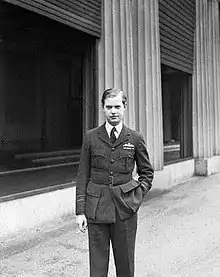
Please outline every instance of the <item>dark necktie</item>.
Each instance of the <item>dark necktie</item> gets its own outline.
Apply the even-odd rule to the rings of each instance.
[[[110,134],[110,140],[112,144],[115,143],[116,139],[115,133],[116,129],[117,128],[113,127]]]

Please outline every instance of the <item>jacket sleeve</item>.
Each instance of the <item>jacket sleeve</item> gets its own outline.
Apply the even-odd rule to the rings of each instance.
[[[147,191],[149,191],[150,190],[152,186],[152,182],[154,175],[154,171],[150,163],[149,156],[143,136],[139,133],[138,132],[138,136],[136,145],[135,156],[136,164],[137,166],[138,180],[145,189]]]
[[[90,165],[91,167],[90,158],[90,153],[89,136],[87,132],[84,137],[84,139],[81,152],[80,161],[76,182],[76,215],[80,215],[85,213],[86,189],[90,176]]]

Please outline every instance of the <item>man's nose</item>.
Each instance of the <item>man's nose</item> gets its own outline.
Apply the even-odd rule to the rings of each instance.
[[[113,114],[117,112],[116,111],[115,107],[112,107],[111,111]]]

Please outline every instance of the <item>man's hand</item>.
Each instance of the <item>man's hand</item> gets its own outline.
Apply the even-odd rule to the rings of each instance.
[[[80,231],[84,233],[86,231],[87,227],[87,220],[84,214],[82,215],[77,215],[76,218],[76,222]]]

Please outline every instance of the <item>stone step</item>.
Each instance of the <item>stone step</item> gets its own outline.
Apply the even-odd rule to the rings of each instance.
[[[38,158],[34,159],[31,159],[32,163],[49,164],[47,163],[51,164],[59,162],[59,163],[72,162],[70,161],[74,162],[79,161],[79,154],[74,154],[70,155],[54,156],[50,157],[52,156]]]
[[[80,149],[73,149],[69,150],[64,150],[52,151],[42,152],[26,153],[6,155],[4,159],[1,159],[0,166],[0,175],[5,175],[17,172],[25,172],[38,171],[42,169],[56,168],[68,166],[78,166],[80,157]]]
[[[65,156],[70,155],[79,155],[81,150],[80,148],[76,149],[62,150],[52,151],[42,152],[24,153],[16,154],[14,155],[15,159],[33,159],[49,157]]]
[[[0,203],[1,201],[1,197],[3,197],[19,193],[28,192],[32,192],[32,191],[64,184],[73,182],[76,177],[78,167],[77,164],[66,164],[59,167],[55,167],[51,166],[46,168],[44,167],[38,167],[36,170],[32,169],[14,170],[10,172],[8,171],[5,173],[0,172]]]

